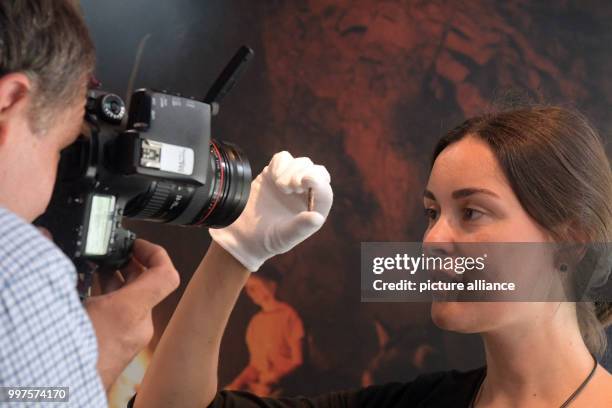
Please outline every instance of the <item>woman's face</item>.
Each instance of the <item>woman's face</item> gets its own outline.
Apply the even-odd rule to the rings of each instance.
[[[531,218],[520,204],[494,154],[486,142],[474,136],[466,136],[461,140],[450,145],[442,151],[435,161],[425,190],[424,203],[429,224],[423,238],[424,245],[429,248],[436,248],[442,256],[462,256],[460,243],[553,242],[548,232]],[[554,305],[549,303],[503,302],[445,302],[433,301],[431,311],[433,320],[440,328],[466,333],[485,332],[548,316],[554,312]]]

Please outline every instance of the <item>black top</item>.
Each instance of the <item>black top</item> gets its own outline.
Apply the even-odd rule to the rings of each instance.
[[[469,408],[472,399],[484,376],[485,366],[466,372],[460,372],[455,370],[421,375],[411,382],[405,383],[395,382],[353,390],[328,393],[315,397],[303,397],[261,398],[247,392],[237,391],[219,391],[208,408],[354,408],[358,407],[379,408]],[[127,407],[132,408],[132,400]]]

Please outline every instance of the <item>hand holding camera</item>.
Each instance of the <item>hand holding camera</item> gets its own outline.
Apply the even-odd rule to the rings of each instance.
[[[125,280],[122,283],[117,274],[111,276],[100,275],[102,294],[89,297],[84,303],[95,330],[99,346],[98,370],[106,388],[110,387],[118,376],[139,351],[146,347],[153,335],[152,309],[179,286],[179,275],[165,250],[161,246],[139,239],[134,242],[132,258],[127,266],[120,271]]]
[[[96,295],[86,298],[84,305],[95,329],[98,345],[98,357],[97,368],[104,386],[108,390],[116,379],[138,352],[150,342],[154,332],[152,317],[152,309],[179,286],[180,279],[179,275],[166,251],[162,247],[141,239],[134,241],[131,261],[123,268],[111,274],[96,274],[98,288]],[[39,232],[50,240],[54,240],[51,232],[45,228],[39,227]]]

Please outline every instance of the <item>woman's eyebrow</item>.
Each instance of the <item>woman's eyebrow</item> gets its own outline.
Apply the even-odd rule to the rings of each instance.
[[[471,195],[480,193],[489,195],[497,198],[501,198],[497,194],[489,190],[482,188],[462,188],[464,189],[455,190],[452,194],[452,198],[457,199],[463,198],[467,197]],[[435,195],[429,190],[425,189],[423,194],[425,198],[428,198],[432,200],[436,201]]]
[[[452,193],[451,197],[455,199],[464,198],[471,195],[480,193],[485,194],[492,196],[496,198],[500,198],[497,194],[489,190],[482,188],[464,188],[462,189],[456,190]]]

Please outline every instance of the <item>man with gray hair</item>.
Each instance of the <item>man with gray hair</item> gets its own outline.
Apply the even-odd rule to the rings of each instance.
[[[69,259],[31,223],[46,210],[53,190],[61,150],[70,145],[79,136],[83,120],[87,85],[95,65],[94,47],[77,5],[71,0],[2,0],[0,7],[0,404],[16,394],[10,390],[28,387],[67,387],[70,407],[106,407],[106,391],[132,358],[147,344],[153,333],[151,309],[178,286],[179,276],[163,248],[141,240],[136,240],[132,262],[121,272],[127,278],[121,282],[107,282],[103,295],[91,297],[85,305],[81,304],[76,289],[77,272]]]

